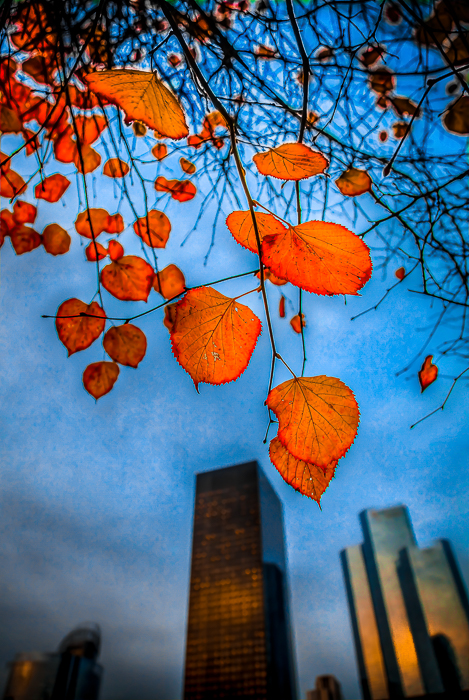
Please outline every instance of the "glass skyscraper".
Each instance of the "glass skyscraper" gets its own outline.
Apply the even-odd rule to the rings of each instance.
[[[184,700],[242,699],[277,700],[296,700],[295,673],[292,649],[282,511],[278,497],[255,461],[230,467],[197,474],[186,654]]]
[[[341,554],[361,683],[365,700],[382,700],[469,689],[469,607],[467,594],[449,543],[443,539],[428,549],[418,549],[407,509],[401,506],[382,510],[365,510],[360,515],[364,539],[363,544],[345,549]]]

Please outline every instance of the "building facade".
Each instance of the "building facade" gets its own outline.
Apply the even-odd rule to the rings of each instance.
[[[255,698],[259,700],[296,700],[296,687],[290,623],[282,509],[280,501],[255,461],[197,475],[186,652],[184,700],[202,700]]]
[[[453,692],[469,689],[469,608],[467,594],[449,543],[444,540],[427,549],[420,550],[417,545],[407,509],[401,506],[382,510],[367,510],[359,514],[364,537],[363,544],[345,549],[341,554],[360,678],[365,700],[386,700],[390,698],[415,697],[434,693]]]
[[[10,665],[10,671],[2,700],[98,700],[102,668],[97,662],[100,646],[100,629],[94,625],[85,625],[76,628],[66,636],[55,653],[19,653]]]

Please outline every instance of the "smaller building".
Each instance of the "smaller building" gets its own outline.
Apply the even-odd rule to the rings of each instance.
[[[98,700],[102,668],[97,662],[100,649],[100,631],[98,625],[86,624],[76,628],[63,639],[57,651],[52,653],[19,653],[9,665],[10,669],[3,700]]]
[[[340,684],[333,675],[324,675],[316,677],[316,689],[307,691],[306,696],[306,700],[343,700],[343,696]]]

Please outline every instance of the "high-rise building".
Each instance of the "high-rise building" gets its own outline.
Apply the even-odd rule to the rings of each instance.
[[[371,510],[362,511],[360,517],[364,538],[363,544],[345,549],[341,555],[361,683],[365,700],[382,700],[469,689],[469,607],[467,594],[448,541],[441,541],[431,548],[420,550],[417,545],[407,509],[400,506],[379,511]]]
[[[197,474],[187,637],[184,700],[246,699],[267,700],[296,700],[295,675],[292,647],[282,509],[279,499],[256,461]]]
[[[10,670],[3,698],[7,700],[98,700],[102,668],[97,662],[100,646],[100,633],[97,625],[82,625],[73,630],[62,641],[55,653],[19,653],[10,665]]]

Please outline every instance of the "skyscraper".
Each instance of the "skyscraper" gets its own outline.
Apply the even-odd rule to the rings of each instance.
[[[345,549],[341,554],[361,683],[365,700],[382,700],[469,689],[469,608],[467,595],[448,541],[441,541],[431,548],[420,550],[417,545],[407,509],[400,506],[379,511],[367,510],[360,514],[364,540],[363,544]]]
[[[261,700],[296,700],[295,679],[288,601],[287,577],[281,502],[255,461],[197,475],[187,636],[184,700],[202,700],[254,698]]]

